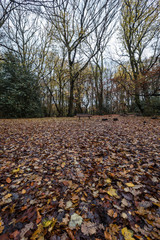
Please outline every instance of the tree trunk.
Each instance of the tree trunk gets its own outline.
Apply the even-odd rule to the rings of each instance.
[[[135,103],[143,116],[143,112],[144,112],[142,107],[141,104],[139,96],[139,93],[136,89],[135,94]]]
[[[69,101],[68,112],[68,116],[72,117],[73,115],[73,102],[74,98],[73,94],[74,90],[74,81],[72,78],[70,81],[70,92]]]

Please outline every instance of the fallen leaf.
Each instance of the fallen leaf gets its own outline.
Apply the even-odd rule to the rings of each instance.
[[[109,233],[110,231],[111,235],[114,235],[118,233],[120,229],[120,226],[119,226],[115,224],[110,224],[109,227]]]
[[[21,233],[17,230],[15,231],[14,232],[10,234],[10,237],[14,239],[18,239],[17,238],[20,234]]]
[[[68,209],[72,207],[73,203],[71,201],[67,201],[66,204],[66,209]]]
[[[124,219],[127,219],[128,218],[127,214],[123,212],[121,215]]]
[[[81,226],[81,230],[84,235],[92,235],[96,233],[96,228],[97,228],[95,223],[89,222],[84,222]]]
[[[7,199],[11,197],[12,195],[13,194],[8,194],[4,196],[4,199]]]
[[[42,223],[43,224],[43,228],[44,226],[45,228],[50,226],[51,225],[53,221],[51,220],[44,219]]]
[[[25,225],[25,227],[21,230],[20,235],[20,239],[23,239],[25,234],[30,230],[33,229],[34,225],[32,222],[30,223]]]
[[[83,219],[82,217],[75,213],[71,216],[71,219],[69,223],[69,226],[72,230],[73,229],[77,226],[75,225],[81,226]]]
[[[134,187],[135,185],[131,182],[125,184],[129,187]]]
[[[66,207],[65,206],[64,201],[63,199],[60,199],[59,203],[59,207],[62,208]]]
[[[125,240],[134,240],[134,238],[132,238],[133,234],[133,231],[132,231],[128,229],[127,228],[126,226],[125,228],[124,228],[121,230],[122,234],[123,235]]]
[[[112,182],[110,178],[108,178],[104,180],[105,183],[110,184]]]
[[[31,240],[36,240],[41,238],[39,237],[44,237],[44,233],[43,235],[44,229],[42,224],[39,224],[37,229],[33,234],[32,233]]]
[[[79,199],[78,195],[76,195],[74,194],[71,199],[72,199],[72,202],[75,203],[79,200]]]
[[[57,221],[57,219],[53,218],[52,221],[52,223],[48,230],[50,233],[52,231]]]
[[[69,214],[66,214],[64,219],[63,217],[62,223],[63,222],[66,226],[68,224],[69,220]]]
[[[1,216],[0,218],[0,235],[2,233],[4,229],[4,225],[2,219],[1,221]]]
[[[18,169],[15,169],[11,172],[16,173],[20,171],[20,168],[16,168]]]
[[[37,215],[36,224],[39,224],[41,222],[42,218],[42,216],[40,214],[38,208],[37,211]]]
[[[117,194],[116,190],[112,187],[111,186],[107,192],[110,196],[119,197]]]
[[[107,227],[104,233],[105,239],[108,240],[112,240],[112,236],[111,235],[108,231],[108,227]]]
[[[66,229],[66,231],[71,240],[76,240],[71,230],[70,229]]]
[[[11,183],[13,181],[8,177],[6,180],[7,183]]]
[[[24,188],[22,191],[22,194],[25,194],[26,192],[26,190]]]

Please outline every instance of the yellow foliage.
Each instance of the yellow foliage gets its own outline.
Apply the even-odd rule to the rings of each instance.
[[[125,184],[129,187],[134,187],[135,185],[131,182]]]
[[[113,196],[118,197],[116,190],[112,187],[111,186],[107,192],[110,196]]]
[[[121,230],[122,234],[123,235],[125,240],[135,240],[133,237],[132,239],[133,233],[134,232],[128,229],[127,228],[126,226],[125,228],[124,228]]]

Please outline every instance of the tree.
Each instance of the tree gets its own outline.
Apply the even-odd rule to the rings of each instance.
[[[127,0],[122,0],[121,19],[121,24],[120,31],[122,43],[125,51],[125,56],[129,57],[129,63],[131,68],[132,74],[128,73],[131,79],[134,84],[134,90],[135,102],[141,113],[143,114],[144,110],[141,103],[141,86],[147,72],[149,72],[157,61],[160,55],[159,48],[159,4],[159,0],[150,0],[152,1],[144,0],[133,1]],[[146,54],[147,50],[151,52],[151,58],[146,62],[144,61],[147,55]],[[125,68],[125,67],[121,62],[121,65]]]
[[[0,95],[1,115],[4,117],[37,117],[42,115],[41,107],[40,92],[37,79],[35,75],[28,69],[21,64],[21,60],[16,57],[13,53],[7,52],[3,58],[6,60],[0,63]]]
[[[2,27],[5,22],[9,17],[13,10],[17,8],[18,7],[23,6],[27,6],[31,5],[30,6],[34,4],[34,6],[40,6],[42,6],[42,2],[41,1],[32,0],[29,1],[25,0],[1,0],[0,3],[0,28]],[[41,5],[40,5],[40,1],[41,3]]]
[[[8,50],[16,53],[24,67],[33,67],[33,64],[36,58],[36,54],[40,46],[40,42],[38,39],[38,32],[40,29],[37,16],[36,16],[32,14],[32,16],[30,15],[21,8],[16,8],[18,9],[13,10],[9,18],[6,22],[2,29],[3,31],[4,37],[3,44],[1,44],[5,50],[8,49]]]
[[[68,115],[71,116],[73,115],[73,110],[74,94],[75,82],[79,75],[87,66],[90,61],[93,57],[99,50],[104,31],[109,30],[109,25],[114,19],[118,5],[118,0],[109,0],[105,1],[93,0],[90,1],[86,0],[77,1],[69,0],[64,1],[59,1],[59,6],[51,8],[46,8],[46,16],[47,20],[53,24],[54,28],[54,36],[59,42],[59,44],[65,46],[67,53],[67,58],[69,69],[70,94],[69,98]],[[92,44],[94,45],[93,50],[87,57],[81,50],[83,48],[84,50],[87,46],[86,41],[92,34],[95,29],[97,29],[98,39],[92,39]],[[78,71],[75,71],[75,63],[79,63],[81,67]]]

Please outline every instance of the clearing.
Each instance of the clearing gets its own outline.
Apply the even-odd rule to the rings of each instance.
[[[148,118],[130,116],[126,117],[115,116],[92,117],[91,119],[63,118],[30,119],[0,120],[0,236],[0,240],[7,240],[11,239],[20,240],[41,240],[45,239],[50,240],[79,240],[83,239],[108,240],[160,239],[160,180],[159,176],[160,162],[160,120]],[[102,118],[109,118],[103,122]],[[117,117],[118,121],[112,120]]]

